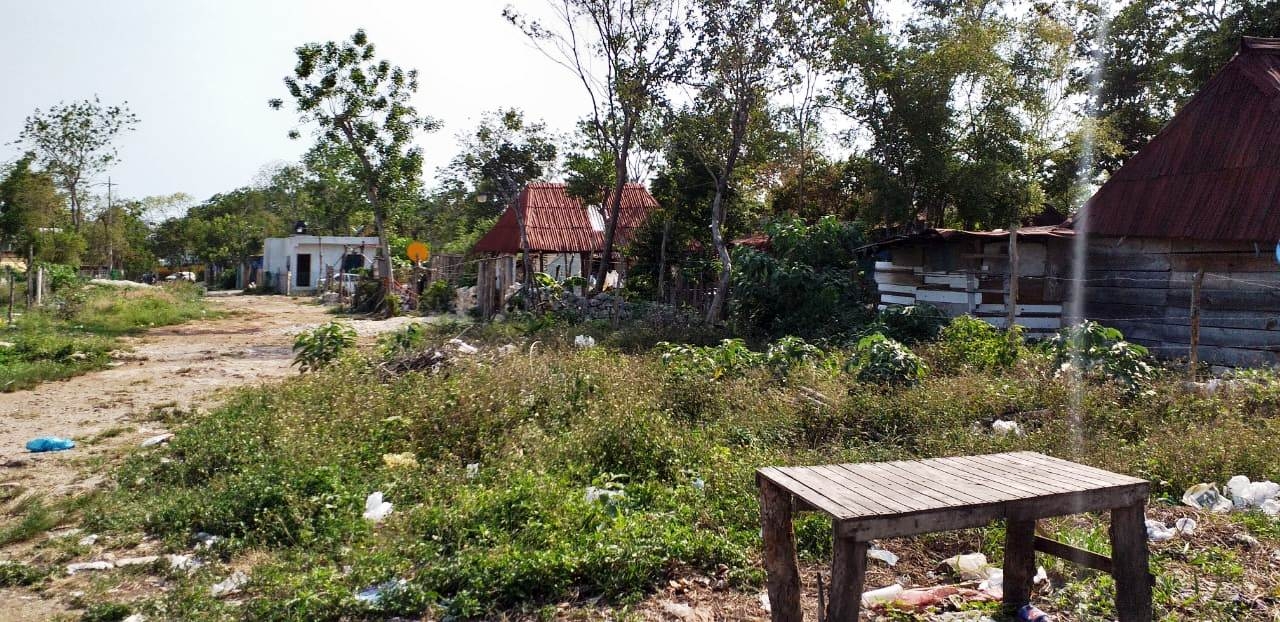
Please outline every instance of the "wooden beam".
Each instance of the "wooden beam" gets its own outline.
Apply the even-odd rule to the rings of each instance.
[[[1153,579],[1149,569],[1149,554],[1145,524],[1145,499],[1129,506],[1112,509],[1110,531],[1113,554],[1113,575],[1116,586],[1116,614],[1119,622],[1151,622],[1153,617],[1152,593]]]
[[[825,618],[830,622],[857,622],[858,618],[864,584],[868,542],[836,537],[833,542],[832,570],[830,592],[830,604]]]
[[[1036,522],[1032,520],[1008,520],[1006,524],[1006,542],[1003,567],[1004,575],[1004,608],[1007,614],[1015,615],[1018,609],[1029,604],[1031,591],[1036,570],[1035,561],[1035,530]]]
[[[1038,535],[1034,539],[1034,550],[1066,560],[1081,566],[1109,574],[1112,574],[1113,564],[1111,558],[1086,550],[1082,549]]]
[[[802,622],[803,616],[800,604],[800,583],[792,515],[792,495],[764,477],[757,477],[760,499],[762,533],[764,542],[763,557],[772,622]]]
[[[1009,256],[1009,278],[1007,306],[1007,328],[1012,329],[1016,322],[1017,314],[1019,278],[1019,265],[1017,224],[1016,221],[1010,231],[1008,248]]]
[[[1200,313],[1201,291],[1205,274],[1204,268],[1200,268],[1197,272],[1192,285],[1192,290],[1190,316],[1190,340],[1188,358],[1188,372],[1190,377],[1193,381],[1196,377],[1198,358],[1198,349],[1200,338]]]

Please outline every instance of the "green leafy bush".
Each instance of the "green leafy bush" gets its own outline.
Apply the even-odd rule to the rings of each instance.
[[[714,379],[739,376],[747,370],[760,365],[766,360],[764,356],[749,349],[742,339],[726,339],[716,346],[698,346],[665,342],[657,344],[657,350],[664,365],[670,369],[672,373],[678,376],[696,376]]]
[[[862,276],[865,271],[855,250],[863,241],[859,225],[840,222],[828,216],[809,227],[800,219],[780,220],[765,227],[771,239],[771,250],[764,252],[745,246],[735,248],[732,279],[731,318],[746,333],[772,335],[794,335],[809,338],[846,334],[863,326],[870,317],[866,304],[869,296],[868,287]]]
[[[917,384],[927,373],[927,367],[923,360],[904,345],[880,333],[876,333],[863,338],[857,343],[853,357],[846,363],[846,371],[856,370],[859,381],[892,386],[909,386]]]
[[[972,316],[965,315],[954,318],[940,333],[937,349],[939,361],[950,367],[969,366],[984,370],[1004,369],[1013,365],[1017,360],[1022,346],[1021,327],[1015,325],[1012,331],[1003,332],[986,322]]]
[[[804,364],[813,364],[821,360],[825,354],[819,347],[808,343],[802,338],[791,336],[786,336],[779,339],[770,345],[765,355],[765,363],[778,378],[785,379],[796,366]]]
[[[426,343],[428,333],[424,325],[418,321],[407,325],[399,330],[381,335],[378,339],[379,351],[385,356],[391,356],[419,349]]]
[[[455,293],[449,281],[442,279],[436,279],[420,294],[420,310],[444,313],[452,311],[455,300]]]
[[[357,336],[353,327],[349,324],[335,320],[300,334],[295,338],[293,349],[295,355],[293,364],[298,366],[303,373],[320,369],[333,363],[342,354],[356,343]]]
[[[1093,321],[1086,321],[1063,329],[1045,343],[1061,375],[1079,372],[1085,378],[1115,382],[1131,394],[1142,392],[1144,388],[1155,376],[1155,369],[1150,361],[1149,351],[1143,346],[1125,341],[1122,333],[1117,329],[1105,326]]]

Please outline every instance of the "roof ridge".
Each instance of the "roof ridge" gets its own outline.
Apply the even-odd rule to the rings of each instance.
[[[1280,55],[1280,38],[1260,37],[1245,36],[1241,38],[1240,47],[1240,53],[1248,52],[1252,53],[1275,54]]]

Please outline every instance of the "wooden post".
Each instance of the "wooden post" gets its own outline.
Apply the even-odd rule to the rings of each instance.
[[[857,622],[858,618],[864,584],[868,543],[836,535],[836,527],[833,523],[833,550],[830,593],[830,602],[826,618],[830,622]]]
[[[1194,276],[1190,305],[1190,339],[1188,361],[1188,372],[1192,381],[1196,378],[1198,359],[1198,348],[1200,332],[1201,300],[1202,285],[1205,272],[1201,267]]]
[[[1008,519],[1006,523],[1006,540],[1004,558],[1004,608],[1007,615],[1015,615],[1017,610],[1030,602],[1030,596],[1035,573],[1035,520],[1020,520]]]
[[[1011,227],[1009,234],[1008,252],[1009,256],[1009,278],[1008,293],[1006,302],[1007,308],[1007,319],[1006,330],[1012,330],[1016,323],[1017,309],[1019,291],[1019,259],[1017,242],[1018,238],[1018,226],[1015,222]]]
[[[763,477],[757,476],[760,498],[762,532],[764,544],[763,553],[763,564],[766,571],[767,590],[770,602],[772,622],[802,622],[803,616],[800,604],[800,581],[793,528],[791,495]]]
[[[1113,575],[1116,586],[1116,613],[1119,622],[1151,622],[1153,616],[1152,599],[1152,578],[1149,568],[1147,536],[1145,525],[1145,501],[1141,501],[1127,507],[1112,509],[1111,514],[1110,534],[1113,553]]]
[[[9,294],[7,318],[7,323],[11,325],[13,321],[13,309],[15,300],[14,285],[15,272],[12,266],[8,267]]]
[[[41,266],[36,269],[35,285],[34,302],[36,307],[42,306],[44,284],[45,280],[44,275],[44,268]]]

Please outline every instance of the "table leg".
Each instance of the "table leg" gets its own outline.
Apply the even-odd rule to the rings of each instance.
[[[1020,520],[1008,519],[1006,523],[1006,536],[1003,571],[1004,608],[1008,614],[1013,615],[1020,608],[1029,603],[1035,572],[1035,556],[1034,543],[1036,520]]]
[[[1116,586],[1116,611],[1119,622],[1149,622],[1153,619],[1152,598],[1152,578],[1149,567],[1147,535],[1145,525],[1145,501],[1140,501],[1132,505],[1112,510],[1110,531],[1113,553],[1113,575]]]
[[[864,585],[868,543],[834,535],[831,577],[830,603],[827,618],[827,622],[857,622]]]
[[[764,543],[763,557],[772,622],[801,622],[803,618],[800,602],[800,583],[793,526],[791,495],[764,478],[759,478],[762,534]]]

